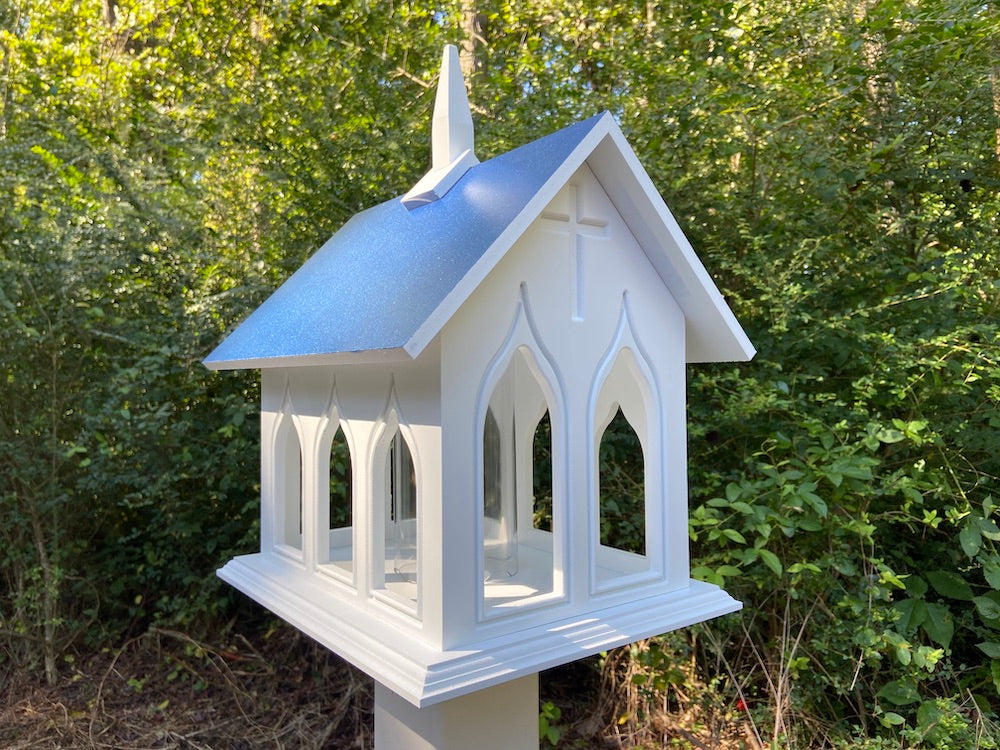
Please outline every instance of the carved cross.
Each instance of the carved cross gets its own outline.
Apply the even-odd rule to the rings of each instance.
[[[548,229],[564,234],[568,237],[570,261],[573,277],[571,283],[571,313],[573,321],[582,321],[584,317],[584,252],[586,240],[591,238],[608,239],[608,220],[591,216],[587,211],[580,188],[574,185],[567,185],[568,197],[568,214],[553,209],[543,212],[541,218]]]

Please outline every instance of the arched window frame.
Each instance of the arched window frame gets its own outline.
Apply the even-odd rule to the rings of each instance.
[[[570,590],[568,556],[568,519],[566,493],[568,482],[565,443],[565,409],[560,375],[538,335],[528,302],[525,287],[523,283],[506,338],[487,368],[478,392],[474,428],[477,449],[474,469],[477,496],[476,527],[476,578],[479,589],[477,616],[480,622],[517,614],[533,609],[565,601]],[[521,414],[528,416],[519,422],[520,428],[515,427],[515,466],[531,466],[534,431],[547,410],[550,418],[552,449],[552,532],[538,530],[530,521],[533,513],[531,472],[518,472],[516,496],[518,519],[529,519],[518,527],[518,543],[551,547],[552,567],[552,590],[527,596],[500,606],[487,605],[486,598],[484,547],[484,429],[487,412],[495,389],[519,356],[537,383],[544,397],[542,405],[520,404]]]
[[[371,501],[369,511],[368,567],[369,595],[374,599],[419,620],[421,616],[422,605],[421,588],[423,577],[423,499],[421,489],[421,467],[415,439],[408,425],[402,417],[395,391],[395,385],[391,385],[387,404],[374,431],[369,456],[368,475],[371,479]],[[386,522],[386,507],[390,490],[390,470],[388,466],[389,452],[397,432],[406,445],[414,469],[416,513],[415,529],[416,547],[416,594],[413,600],[387,587],[386,572],[387,551],[385,538]]]
[[[621,311],[614,335],[597,368],[591,392],[588,414],[588,433],[592,442],[588,475],[590,593],[595,595],[629,586],[661,580],[665,574],[665,498],[662,455],[663,437],[662,411],[654,372],[647,353],[634,331],[627,292],[623,295]],[[619,406],[637,436],[643,449],[645,556],[603,546],[600,540],[600,445],[606,429],[617,413]],[[602,580],[599,574],[600,562],[610,557],[621,557],[624,569],[620,575]],[[643,565],[628,556],[645,559]]]
[[[279,554],[298,563],[304,563],[304,509],[303,475],[304,455],[301,436],[294,419],[289,390],[286,382],[281,406],[274,421],[268,448],[271,465],[271,507],[272,549]],[[301,526],[296,533],[297,544],[289,544],[289,525]]]
[[[355,443],[349,422],[342,420],[335,387],[322,417],[315,458],[317,491],[316,496],[316,563],[320,573],[353,588],[357,586],[358,568],[357,552],[359,548],[357,536],[358,484]],[[351,507],[352,525],[331,529],[330,511],[331,499],[329,492],[331,468],[330,462],[333,442],[339,430],[342,434],[348,451],[351,493],[347,500]],[[350,565],[346,566],[331,561],[330,552],[331,548],[343,549],[350,548]]]

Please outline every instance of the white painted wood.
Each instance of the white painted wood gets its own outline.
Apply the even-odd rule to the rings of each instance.
[[[449,648],[440,648],[421,636],[420,623],[393,608],[372,608],[362,599],[351,600],[320,577],[303,575],[293,562],[277,555],[254,554],[235,558],[219,571],[220,577],[418,707],[433,704],[593,654],[738,610],[741,604],[714,585],[690,580],[685,588],[659,595],[638,598],[634,590],[616,601],[606,596],[609,606],[562,618],[555,609],[541,623]]]
[[[608,239],[607,220],[600,217],[600,209],[592,210],[587,201],[591,191],[581,190],[571,183],[566,189],[560,191],[542,214],[543,224],[557,232],[567,234],[570,259],[571,295],[571,319],[582,323],[585,303],[584,294],[584,254],[588,249],[587,238]],[[612,250],[607,243],[600,243],[604,251]]]
[[[263,371],[276,368],[301,367],[377,364],[390,365],[394,363],[407,363],[412,361],[419,352],[413,354],[402,348],[393,348],[354,352],[336,352],[285,357],[251,358],[240,360],[238,369],[232,363],[214,362],[205,365],[211,370],[246,369],[259,368]]]
[[[377,681],[375,687],[375,750],[535,750],[539,747],[538,724],[538,674],[534,674],[423,708],[418,708]]]
[[[673,297],[684,313],[687,329],[686,361],[690,363],[720,361],[749,361],[756,351],[650,178],[619,127],[608,127],[607,135],[587,158],[587,164],[598,177],[605,190]]]
[[[417,486],[423,471],[415,441],[405,421],[394,386],[391,386],[388,400],[374,434],[374,442],[370,448],[368,457],[372,478],[371,516],[372,520],[371,556],[367,562],[370,572],[371,593],[379,601],[419,618],[421,605],[420,596],[422,546],[419,542],[421,521],[422,493],[418,493],[416,517],[399,520],[389,519],[389,506],[394,490],[390,478],[394,470],[393,463],[400,464],[399,453],[406,449],[412,464]]]
[[[457,47],[453,45],[446,45],[443,52],[440,76],[437,88],[432,123],[432,169],[437,170],[447,167],[464,153],[474,151],[474,129]]]
[[[675,555],[664,548],[668,530],[687,530],[686,487],[683,465],[675,472],[676,460],[667,453],[666,430],[676,444],[684,441],[684,421],[667,417],[684,411],[684,317],[593,174],[584,166],[574,177],[566,194],[560,195],[467,301],[462,312],[442,331],[442,390],[450,395],[443,407],[444,449],[460,471],[445,470],[445,481],[455,483],[444,499],[480,492],[479,468],[469,472],[466,466],[476,466],[480,424],[468,427],[469,414],[482,407],[486,384],[478,393],[468,384],[469,372],[500,370],[506,353],[524,346],[551,369],[552,400],[561,403],[558,416],[553,409],[557,530],[551,542],[562,546],[569,558],[555,572],[565,575],[565,596],[547,602],[539,609],[513,601],[518,585],[536,579],[529,571],[497,595],[484,594],[485,606],[477,618],[478,625],[455,626],[463,638],[472,626],[481,633],[511,632],[568,611],[581,613],[598,606],[591,599],[642,595],[640,591],[664,592],[686,585],[687,571],[667,562]],[[649,396],[626,410],[644,434],[648,457],[647,544],[649,560],[637,571],[634,559],[620,561],[626,570],[612,582],[597,584],[597,532],[591,514],[595,483],[590,474],[600,432],[587,426],[596,409],[595,398],[606,378],[601,368],[611,369],[622,350],[633,351],[641,377],[636,382]],[[587,206],[586,218],[606,226],[607,237],[593,241],[608,245],[604,252],[593,246],[582,258],[583,316],[573,316],[573,285],[582,279],[573,272],[573,250],[553,215],[566,214],[568,199]],[[632,314],[627,326],[623,324],[623,301],[627,296]],[[513,334],[522,323],[505,323],[510,319],[526,321],[522,338]],[[585,456],[585,461],[560,463],[560,456]],[[532,535],[521,528],[518,541],[525,544]],[[673,481],[673,495],[664,494],[668,481]],[[462,601],[451,612],[463,613]],[[454,443],[448,437],[458,430]]]
[[[302,510],[302,473],[303,459],[301,437],[293,414],[286,382],[282,404],[274,422],[273,445],[272,451],[273,461],[273,506],[274,550],[299,562],[304,562],[303,543],[300,525]]]
[[[454,288],[447,294],[406,343],[403,348],[412,356],[417,356],[438,335],[459,309],[507,254],[512,247],[526,232],[541,212],[567,183],[589,154],[601,141],[614,121],[609,114],[605,114],[597,127],[585,137],[561,166],[552,173],[543,186],[499,235]]]
[[[465,173],[471,167],[480,162],[474,154],[474,129],[457,48],[453,45],[446,45],[443,55],[432,122],[432,165],[430,170],[401,200],[409,210],[434,201],[444,196]]]
[[[609,114],[593,127],[406,345],[405,349],[242,361],[262,367],[261,440],[261,544],[259,553],[238,557],[218,572],[222,578],[374,677],[379,683],[382,747],[418,748],[421,742],[449,742],[476,725],[477,750],[485,750],[483,725],[498,718],[483,707],[523,698],[512,682],[545,668],[739,609],[741,605],[717,587],[688,579],[685,370],[687,360],[752,357],[753,349]],[[638,555],[599,544],[599,446],[604,430],[619,407],[637,432],[644,457],[645,554]],[[436,111],[432,169],[411,193],[412,209],[448,190],[475,159],[468,105],[453,49],[445,53]],[[513,508],[484,519],[484,424],[492,402],[504,446],[503,491],[515,494],[516,533],[508,536],[516,564],[489,576],[484,557],[489,522],[513,532]],[[387,498],[390,494],[390,445],[405,445],[412,461],[417,513],[393,530],[411,536],[412,560],[395,553],[387,531]],[[536,425],[547,411],[551,422],[553,530],[533,528],[531,446]],[[352,524],[347,528],[329,529],[329,446],[342,428],[352,463]],[[537,690],[530,709],[530,739],[537,744]],[[415,708],[439,705],[441,709],[425,714]]]
[[[572,176],[584,165],[595,175],[655,271],[684,313],[688,331],[686,357],[687,362],[728,361],[746,361],[753,357],[755,350],[705,268],[697,256],[611,115],[606,112],[597,124],[527,203],[523,209],[420,326],[403,348],[414,357],[430,343],[472,294],[571,180]]]
[[[672,507],[662,491],[662,465],[654,460],[660,453],[661,414],[658,394],[652,384],[652,375],[641,348],[631,331],[626,294],[623,298],[621,315],[614,339],[599,367],[588,412],[592,448],[588,494],[591,521],[590,542],[593,551],[590,558],[590,583],[591,595],[616,587],[660,579],[663,575],[663,560],[659,552],[665,548],[660,523],[661,514],[674,512],[673,522],[685,522],[687,517]],[[644,503],[645,555],[640,555],[606,547],[600,543],[600,473],[599,458],[601,441],[607,428],[620,409],[640,441],[643,458],[645,499]]]
[[[485,369],[486,373],[471,413],[477,414],[471,443],[464,447],[471,450],[473,460],[477,517],[476,539],[483,540],[483,452],[482,429],[490,403],[496,398],[497,389],[507,383],[518,383],[513,415],[509,430],[522,425],[515,435],[507,434],[506,439],[518,439],[513,458],[520,472],[519,503],[522,521],[517,555],[532,564],[518,565],[518,574],[508,581],[488,581],[481,557],[477,560],[476,580],[480,603],[476,619],[481,620],[517,611],[512,592],[519,591],[522,595],[519,606],[528,607],[564,601],[567,565],[564,503],[553,503],[553,534],[530,530],[531,504],[528,500],[531,441],[534,426],[546,410],[550,411],[554,431],[564,423],[564,413],[557,374],[537,337],[531,312],[522,296],[516,304],[511,324],[502,346]],[[556,453],[554,466],[562,466],[562,457]],[[456,429],[466,429],[465,425],[456,425]]]

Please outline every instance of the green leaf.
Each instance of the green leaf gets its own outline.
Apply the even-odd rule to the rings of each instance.
[[[917,722],[919,727],[924,734],[928,735],[933,732],[945,714],[943,709],[934,701],[925,701],[918,707],[917,714]],[[933,738],[928,737],[929,740]]]
[[[903,643],[897,644],[895,652],[898,660],[904,666],[908,666],[912,660],[912,652],[910,648],[910,644],[904,641]]]
[[[902,579],[900,579],[896,573],[887,567],[883,567],[880,571],[880,577],[881,581],[889,584],[901,590],[905,590],[906,586]]]
[[[896,624],[899,630],[904,632],[913,630],[923,624],[927,616],[927,608],[925,604],[922,600],[914,598],[909,598],[894,603],[894,608],[900,612],[900,618]]]
[[[871,467],[867,461],[857,456],[852,456],[847,458],[843,458],[835,460],[831,470],[847,477],[863,481],[870,481],[873,477]]]
[[[983,570],[984,576],[991,587],[1000,591],[1000,560],[996,556],[992,556],[983,562]]]
[[[905,719],[898,713],[889,711],[884,713],[880,718],[880,721],[886,726],[899,726],[905,723]]]
[[[990,663],[992,681],[993,681],[995,689],[1000,696],[1000,659],[993,659]]]
[[[983,642],[976,645],[980,650],[992,659],[1000,659],[1000,643],[994,642]]]
[[[950,598],[965,601],[971,601],[973,597],[972,589],[962,577],[952,571],[942,570],[934,570],[926,573],[928,580],[938,594]]]
[[[713,570],[706,566],[696,566],[691,569],[691,577],[697,580],[713,583],[717,585],[721,584],[721,577],[717,576]]]
[[[909,576],[905,580],[906,588],[907,592],[916,597],[922,597],[928,589],[928,584],[919,576],[914,574]]]
[[[962,548],[968,557],[973,558],[979,552],[982,542],[981,536],[978,528],[968,522],[961,530],[959,536],[959,540]]]
[[[986,595],[974,597],[974,601],[978,610],[983,617],[991,620],[1000,618],[1000,604],[998,592],[991,592]]]
[[[890,428],[883,428],[876,433],[876,437],[881,443],[891,444],[899,442],[905,439],[904,433],[899,430]]]
[[[946,606],[935,603],[926,604],[927,616],[923,624],[924,630],[932,640],[944,648],[948,648],[954,632],[954,622],[950,611]]]
[[[818,573],[822,572],[818,566],[812,563],[804,562],[800,562],[794,563],[788,568],[788,573],[795,574],[803,572]]]
[[[776,575],[780,576],[783,571],[783,566],[777,555],[765,549],[759,549],[758,553],[761,559]]]
[[[744,545],[747,543],[745,537],[739,532],[734,529],[728,528],[722,530],[722,534],[731,540]]]
[[[824,517],[828,514],[828,507],[825,501],[819,496],[813,492],[802,489],[797,494],[803,501],[814,509],[819,516]]]
[[[925,645],[921,645],[915,650],[913,662],[918,667],[933,672],[937,664],[944,655],[944,649]]]
[[[895,705],[900,706],[911,704],[920,701],[920,695],[912,683],[899,681],[892,681],[883,686],[877,693],[878,697]]]
[[[996,541],[1000,540],[1000,528],[993,519],[981,518],[976,519],[978,529],[981,535],[991,540]]]

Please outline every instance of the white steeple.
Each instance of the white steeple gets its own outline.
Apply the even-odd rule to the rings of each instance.
[[[474,130],[457,48],[453,45],[446,45],[443,54],[432,122],[432,163],[430,171],[402,198],[403,204],[409,209],[435,201],[444,196],[470,167],[478,163],[474,150]]]
[[[448,166],[466,151],[474,152],[474,135],[471,114],[457,48],[453,45],[446,45],[443,54],[432,122],[432,170],[442,169]]]

